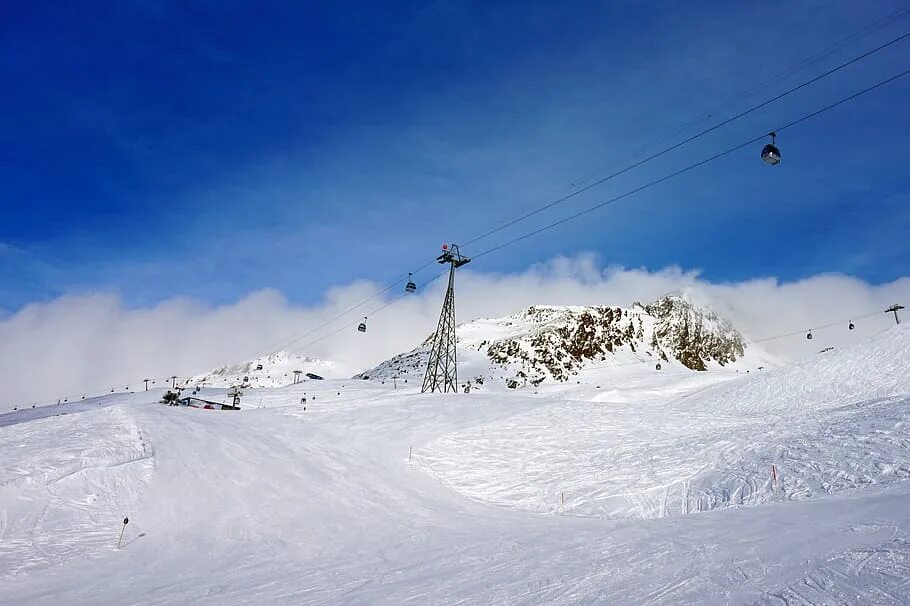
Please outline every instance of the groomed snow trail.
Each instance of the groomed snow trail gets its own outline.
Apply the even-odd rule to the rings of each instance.
[[[637,376],[614,388],[617,402],[596,402],[601,391],[571,386],[571,401],[554,392],[424,396],[368,382],[335,381],[251,392],[245,400],[261,407],[234,412],[168,408],[137,397],[112,406],[0,426],[0,529],[0,604],[361,604],[800,603],[908,603],[907,570],[910,553],[910,487],[904,479],[910,454],[905,436],[910,390],[875,358],[899,350],[907,368],[910,334],[903,328],[844,352],[841,364],[864,362],[880,370],[880,380],[844,382],[821,394],[808,390],[781,405],[791,391],[772,382],[808,381],[829,367],[821,358],[807,366],[712,386],[717,377],[663,379],[666,399],[653,390],[636,402]],[[780,503],[756,496],[771,494],[757,482],[747,507],[725,507],[690,516],[667,495],[650,495],[654,487],[671,486],[681,469],[689,473],[688,494],[720,494],[751,477],[765,477],[771,461],[779,465],[784,484]],[[555,515],[558,494],[570,479],[580,483],[566,495],[566,515]],[[122,550],[114,550],[122,516],[130,516]],[[689,513],[719,505],[689,497]],[[641,473],[605,467],[618,457]],[[611,501],[604,487],[637,497]],[[651,499],[663,504],[665,517],[656,518]],[[309,401],[306,412],[298,403],[305,391]]]
[[[509,418],[440,437],[420,450],[421,461],[445,483],[473,499],[513,508],[611,518],[651,518],[692,513],[716,508],[813,497],[869,485],[888,484],[910,478],[910,437],[906,431],[910,411],[910,336],[901,326],[846,350],[836,350],[793,366],[696,389],[689,372],[679,371],[692,393],[661,400],[659,392],[642,390],[638,381],[609,386],[612,401],[565,401]],[[776,488],[770,479],[773,464],[780,480]]]

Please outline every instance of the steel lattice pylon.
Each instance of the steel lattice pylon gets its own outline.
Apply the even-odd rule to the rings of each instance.
[[[454,285],[455,269],[471,261],[460,254],[456,245],[452,245],[450,252],[447,247],[443,247],[444,253],[437,258],[439,263],[449,263],[450,267],[448,285],[441,313],[431,348],[429,360],[422,387],[422,393],[439,391],[445,393],[450,392],[457,393],[457,360],[455,326],[455,300]]]

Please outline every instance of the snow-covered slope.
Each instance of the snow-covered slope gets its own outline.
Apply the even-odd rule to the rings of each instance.
[[[462,382],[477,386],[501,381],[510,387],[537,386],[545,381],[565,382],[593,368],[645,365],[663,370],[678,366],[699,372],[710,369],[744,370],[773,365],[778,362],[758,348],[750,347],[748,353],[743,338],[730,322],[720,318],[710,309],[696,305],[682,297],[672,295],[647,306],[637,304],[630,309],[616,307],[534,306],[520,313],[503,318],[477,320],[457,327],[459,375]],[[415,381],[421,378],[426,366],[433,335],[411,352],[398,355],[356,377],[387,381],[394,377]]]
[[[756,373],[693,372],[678,362],[659,374],[643,363],[612,369],[602,385],[548,382],[533,390],[495,389],[485,393],[418,394],[418,385],[332,379],[257,391],[256,406],[237,411],[213,411],[157,405],[163,390],[107,396],[52,408],[18,411],[0,416],[0,604],[449,604],[910,603],[910,447],[906,432],[910,409],[910,327],[905,326],[795,366]],[[116,546],[124,515],[130,518],[120,550]],[[770,485],[771,465],[779,472],[779,490]],[[206,388],[215,398],[224,388]]]
[[[219,387],[244,386],[256,388],[269,387],[279,387],[293,384],[295,379],[294,371],[301,371],[300,380],[307,380],[306,373],[312,373],[324,377],[337,377],[341,372],[339,365],[335,362],[310,358],[281,351],[276,353],[238,364],[221,367],[193,377],[181,384],[187,387]]]
[[[839,409],[856,404],[910,393],[910,326],[902,324],[870,337],[865,338],[854,345],[830,350],[809,359],[793,363],[770,372],[751,375],[743,381],[703,395],[699,398],[699,405],[706,413],[729,414],[766,418],[770,415],[803,415],[807,413],[823,414],[830,409]],[[677,406],[688,408],[686,402],[676,402]]]
[[[638,383],[623,391],[624,378],[602,405],[592,406],[590,401],[565,401],[464,432],[443,436],[420,451],[421,458],[438,477],[467,496],[499,505],[543,512],[560,510],[581,515],[652,518],[776,500],[803,499],[869,485],[885,485],[910,478],[910,448],[905,425],[910,417],[910,329],[900,326],[856,344],[790,366],[751,375],[669,399],[643,393]],[[772,486],[770,469],[773,464],[780,480],[776,491]]]

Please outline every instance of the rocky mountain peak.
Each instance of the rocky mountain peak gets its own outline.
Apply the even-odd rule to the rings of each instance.
[[[709,308],[701,306],[682,296],[668,296],[646,305],[636,303],[629,309],[613,306],[561,306],[535,305],[505,318],[479,320],[458,326],[460,376],[466,376],[468,372],[482,380],[500,377],[510,385],[529,384],[536,385],[548,380],[565,381],[592,364],[622,365],[660,362],[677,363],[694,371],[705,371],[710,365],[723,366],[735,362],[745,355],[745,341],[730,322],[721,318]],[[393,376],[420,376],[425,365],[433,335],[412,352],[397,356],[358,376],[384,379]]]

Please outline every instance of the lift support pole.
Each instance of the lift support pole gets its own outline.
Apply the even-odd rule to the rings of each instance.
[[[457,246],[453,244],[450,251],[448,246],[443,246],[443,252],[436,260],[441,264],[450,264],[448,284],[442,310],[431,347],[427,368],[422,387],[421,393],[440,391],[446,393],[450,391],[457,393],[457,348],[455,330],[455,299],[454,286],[456,269],[468,263],[470,259],[461,255]]]

